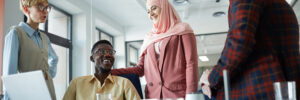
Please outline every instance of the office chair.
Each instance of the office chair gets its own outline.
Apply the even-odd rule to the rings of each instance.
[[[207,95],[204,95],[202,90],[201,87],[198,91],[198,92],[203,94],[205,99],[206,100],[217,100],[215,99],[217,98],[213,97],[210,99],[209,98]]]
[[[142,100],[143,98],[143,97],[141,85],[140,80],[138,75],[134,74],[121,74],[123,75],[119,75],[119,76],[129,79],[135,87],[138,93]]]

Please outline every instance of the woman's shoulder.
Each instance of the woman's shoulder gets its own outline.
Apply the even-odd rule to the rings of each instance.
[[[182,25],[185,29],[186,28],[191,26],[187,23],[185,22],[181,22],[179,23],[178,23],[174,26],[178,26],[182,27]]]
[[[186,34],[189,33],[194,33],[193,30],[188,23],[183,22],[179,22],[181,23],[178,23],[172,28],[170,32],[177,32],[181,33],[177,35],[180,35]]]
[[[12,26],[8,32],[7,35],[12,34],[17,34],[16,26]]]
[[[177,36],[182,37],[195,37],[195,34],[193,32],[189,32],[189,33],[177,35]]]
[[[189,33],[181,35],[182,38],[185,39],[190,39],[195,38],[195,34],[193,33]]]
[[[9,31],[6,35],[5,37],[8,38],[18,37],[17,30],[13,27],[11,27]]]
[[[21,26],[22,23],[18,24],[20,25],[16,25],[10,26],[9,31],[6,36],[7,37],[18,37],[18,33],[23,33],[24,31],[22,27],[21,28],[22,24]]]

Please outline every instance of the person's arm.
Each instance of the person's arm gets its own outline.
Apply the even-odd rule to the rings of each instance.
[[[220,59],[217,64],[213,69],[208,79],[211,87],[215,89],[219,87],[223,87],[222,85],[223,77],[222,70],[226,69],[228,71],[230,79],[235,79],[232,77],[238,73],[237,68],[239,66],[248,59],[245,59],[251,54],[253,46],[256,43],[255,38],[256,31],[259,23],[260,15],[261,14],[264,7],[262,4],[263,4],[263,0],[231,0],[231,5],[229,15],[230,13],[229,22],[230,26],[225,44],[225,46],[222,52]]]
[[[194,33],[188,33],[190,34],[182,35],[182,40],[184,52],[186,64],[186,82],[187,84],[186,93],[197,92],[198,84],[198,79],[199,81],[198,74],[198,60],[196,44],[196,39]]]
[[[140,100],[140,97],[135,87],[134,86],[130,81],[131,80],[126,79],[126,80],[123,85],[125,85],[122,87],[125,87],[125,92],[124,90],[125,94],[126,95],[124,95],[126,100]]]
[[[16,30],[14,29],[12,29],[7,35],[5,39],[5,42],[3,54],[3,76],[6,76],[11,74],[15,74],[17,73],[18,63],[19,46],[18,34]]]
[[[140,77],[144,75],[144,53],[140,58],[138,64],[134,67],[127,68],[113,69],[111,70],[111,74],[114,75],[129,74],[136,74],[140,76]]]
[[[75,78],[74,80],[72,80],[64,95],[63,100],[76,100],[76,84],[77,82]]]
[[[18,60],[19,44],[18,35],[16,30],[12,29],[6,36],[5,41],[3,55],[3,76],[11,75],[12,74],[16,74],[17,72],[18,64]],[[3,87],[4,95],[4,100],[9,100],[9,98],[5,89],[5,87]]]
[[[51,45],[51,43],[48,37],[46,37],[48,46],[48,57],[49,71],[53,79],[56,75],[57,69],[58,60],[58,57],[53,49]]]

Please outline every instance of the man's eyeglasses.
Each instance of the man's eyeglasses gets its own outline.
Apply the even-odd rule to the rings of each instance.
[[[39,10],[44,12],[46,10],[48,12],[50,12],[52,7],[48,5],[49,6],[44,7],[43,5],[39,5],[37,6]]]
[[[103,55],[107,53],[111,55],[113,55],[117,52],[114,50],[110,50],[98,49],[98,50],[93,53],[95,54],[99,54]]]

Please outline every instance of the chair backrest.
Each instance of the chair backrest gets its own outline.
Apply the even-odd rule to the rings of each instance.
[[[202,90],[200,86],[200,90],[199,88],[198,92],[203,94],[205,99],[203,100],[217,100],[215,99],[217,98],[213,97],[210,99],[209,98],[207,95],[204,95]]]
[[[134,74],[121,74],[123,75],[119,75],[119,76],[129,79],[135,87],[138,92],[140,97],[141,97],[142,100],[143,98],[143,97],[141,85],[140,80],[138,75]]]

